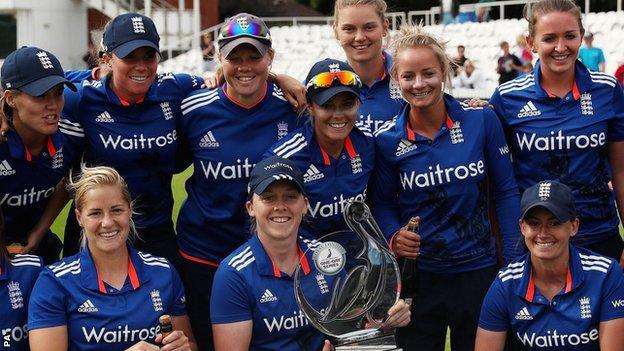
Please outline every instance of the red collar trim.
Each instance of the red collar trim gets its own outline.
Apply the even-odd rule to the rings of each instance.
[[[355,157],[357,153],[349,135],[347,135],[343,144],[347,152],[347,153],[351,159]],[[331,160],[329,155],[323,148],[319,143],[319,147],[323,158],[324,165],[329,166],[327,165],[331,165]]]
[[[128,276],[133,290],[137,289],[141,285],[134,265],[130,257],[128,257]],[[105,289],[105,284],[101,278],[96,267],[96,274],[98,282],[98,289],[100,293],[107,294],[106,287]]]
[[[572,92],[574,100],[578,100],[580,98],[580,94],[581,95],[578,87],[576,81],[574,81],[572,88]],[[549,98],[556,98],[557,96],[548,91],[549,90],[544,89],[544,90],[547,94]]]
[[[532,270],[531,270],[528,283],[527,290],[525,296],[525,300],[530,301],[528,302],[533,302],[534,297],[535,293],[535,283],[534,283]],[[565,293],[571,292],[572,288],[572,277],[570,268],[569,266],[566,277]]]
[[[298,253],[300,260],[301,265],[304,273],[306,276],[310,271],[310,269],[309,264],[302,249],[298,246]],[[269,257],[271,261],[273,270],[274,277],[281,278],[281,270],[280,270],[278,265],[275,263],[271,257]]]
[[[131,105],[131,104],[133,104],[119,96],[118,97],[121,105],[127,107]],[[144,102],[145,96],[141,96],[136,102],[136,104],[139,104]]]
[[[46,148],[50,156],[54,156],[56,154],[57,150],[50,136],[48,136],[47,139],[46,144]],[[32,154],[26,145],[24,145],[25,153],[25,157],[27,161],[32,161]]]
[[[453,127],[454,123],[454,122],[451,118],[449,114],[448,113],[446,114],[445,123],[448,129],[451,129]]]
[[[230,101],[238,106],[239,106],[246,109],[250,109],[256,106],[261,103],[264,99],[267,93],[268,88],[268,84],[266,81],[264,84],[262,96],[255,102],[251,103],[253,104],[247,105],[243,104],[235,99],[235,98],[228,94],[227,87],[227,82],[224,86],[223,89],[226,96]]]

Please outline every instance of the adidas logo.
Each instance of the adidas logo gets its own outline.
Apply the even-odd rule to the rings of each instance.
[[[537,116],[541,115],[541,111],[538,110],[535,106],[532,101],[528,101],[520,111],[516,117],[521,118],[533,116]]]
[[[79,306],[78,311],[79,312],[85,313],[98,312],[99,310],[88,298],[84,303]]]
[[[515,319],[520,320],[532,320],[533,318],[533,316],[529,313],[527,308],[525,307],[524,307],[516,314]]]
[[[114,120],[110,114],[106,111],[104,111],[104,112],[97,116],[95,120],[96,122],[103,123],[114,123]]]
[[[15,174],[16,172],[9,164],[7,160],[2,160],[4,161],[0,162],[0,176],[7,176]]]
[[[407,153],[417,149],[417,145],[413,144],[409,141],[405,139],[401,139],[396,151],[396,156],[401,156]]]
[[[277,300],[277,296],[276,298],[267,288],[260,299],[260,303],[265,303],[275,301]]]
[[[306,183],[324,178],[324,174],[320,172],[316,166],[312,165],[310,165],[310,166],[304,175],[304,183]]]
[[[199,143],[200,148],[216,148],[220,146],[219,142],[217,141],[211,131],[208,131],[202,138]]]

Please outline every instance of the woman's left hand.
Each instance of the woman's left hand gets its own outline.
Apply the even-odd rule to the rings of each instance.
[[[411,306],[404,301],[403,299],[399,299],[395,305],[390,308],[388,312],[388,316],[387,320],[380,326],[384,329],[392,329],[405,326],[409,323],[411,315]]]
[[[159,344],[161,343],[164,345],[159,350],[168,351],[191,351],[188,337],[180,330],[174,330],[173,332],[163,339],[162,334],[158,334],[156,338],[155,342]]]
[[[285,97],[289,103],[293,106],[294,110],[299,113],[303,111],[307,105],[306,92],[305,86],[302,85],[299,81],[294,78],[284,74],[280,74],[275,76],[275,82],[280,88],[283,92]]]

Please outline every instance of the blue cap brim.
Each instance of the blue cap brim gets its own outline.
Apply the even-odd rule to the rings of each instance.
[[[159,53],[160,53],[158,45],[157,45],[151,41],[143,39],[135,39],[137,40],[132,40],[118,46],[114,49],[112,51],[116,56],[120,58],[124,58],[129,55],[133,51],[142,47],[149,47],[155,49]]]
[[[244,44],[249,44],[253,46],[263,57],[271,46],[271,42],[266,41],[256,38],[248,36],[239,36],[232,39],[228,39],[222,40],[219,44],[219,50],[222,55],[227,58],[230,53],[238,46]]]
[[[348,92],[353,94],[359,99],[358,89],[354,85],[353,87],[349,86],[345,86],[339,85],[341,86],[333,86],[328,88],[324,88],[316,89],[312,94],[308,94],[310,100],[318,105],[323,105],[333,97],[343,92]],[[309,89],[314,89],[313,87]]]
[[[273,177],[276,175],[271,175],[259,183],[253,190],[254,194],[260,195],[273,183],[277,181],[289,181],[296,185],[299,190],[305,195],[305,191],[303,185],[299,183],[299,182],[292,178],[285,178],[288,176],[284,175],[280,178]]]
[[[528,212],[537,207],[542,207],[550,212],[561,222],[566,222],[570,220],[576,216],[568,212],[559,208],[555,205],[549,202],[545,201],[541,201],[532,204],[525,209],[522,214],[520,218],[524,219],[528,213]]]
[[[76,86],[64,77],[57,75],[52,75],[37,80],[29,83],[18,88],[18,90],[22,91],[32,96],[39,96],[44,95],[48,91],[56,86],[60,84],[64,84],[73,91],[77,91]]]

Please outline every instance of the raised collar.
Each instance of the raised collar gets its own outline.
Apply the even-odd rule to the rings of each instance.
[[[223,94],[228,101],[237,106],[244,109],[249,110],[260,105],[265,100],[266,96],[273,92],[270,91],[272,84],[265,82],[264,90],[264,94],[256,101],[250,105],[245,105],[239,102],[229,95],[227,91],[228,87],[227,83],[223,84],[221,87]]]
[[[308,120],[304,125],[304,137],[309,147],[310,156],[313,163],[318,164],[322,164],[328,166],[332,164],[332,158],[321,146],[316,139],[313,124]],[[347,137],[344,142],[343,152],[346,152],[350,159],[356,157],[358,153],[356,147],[353,142],[354,134],[357,133],[361,133],[355,125]]]
[[[567,293],[577,288],[584,281],[584,275],[580,259],[579,252],[570,244],[569,253],[570,258],[565,287],[563,291]],[[536,289],[532,273],[530,253],[528,253],[525,258],[522,275],[516,289],[515,294],[530,302],[535,302]]]
[[[401,111],[397,120],[396,127],[400,128],[399,133],[402,138],[413,142],[416,141],[416,135],[409,124],[409,116],[410,106],[409,104],[405,104]],[[452,128],[455,124],[455,120],[451,115],[458,115],[461,108],[458,102],[448,94],[444,94],[443,98],[447,112],[444,123],[440,127],[441,130],[445,126],[447,130]],[[439,131],[436,136],[440,134]]]
[[[578,60],[575,61],[575,80],[571,88],[574,99],[577,100],[580,98],[581,94],[588,91],[591,85],[591,78],[589,70]],[[541,86],[541,68],[540,59],[536,63],[533,71],[535,88],[535,92],[538,97],[544,99],[556,97],[547,91]]]
[[[12,158],[16,159],[20,159],[28,161],[32,161],[33,157],[30,151],[23,142],[21,138],[18,133],[14,129],[10,129],[7,134],[7,142],[9,147],[9,151]],[[63,137],[59,129],[56,133],[47,137],[45,149],[51,158],[57,153],[58,149],[62,147],[62,139]]]
[[[79,253],[81,272],[80,274],[82,285],[91,290],[98,291],[103,294],[111,293],[105,289],[105,285],[98,273],[89,250],[87,246]],[[128,247],[129,258],[128,261],[128,276],[123,288],[115,293],[119,293],[131,290],[135,290],[150,279],[144,275],[142,260],[139,256],[137,251]]]
[[[270,257],[266,252],[256,233],[254,234],[250,240],[250,244],[260,275],[267,276],[273,276],[278,278],[282,278],[282,273],[279,267]],[[297,243],[300,260],[301,265],[305,275],[310,273],[309,259],[306,255],[306,253],[302,248],[306,247],[302,240],[298,237]]]

